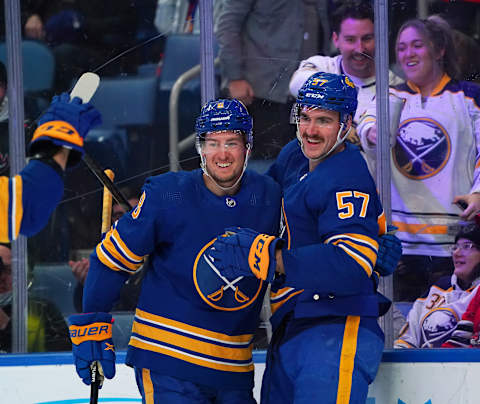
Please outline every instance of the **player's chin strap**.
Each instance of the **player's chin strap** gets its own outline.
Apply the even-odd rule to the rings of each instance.
[[[303,142],[299,129],[299,125],[297,122],[297,138],[300,143],[302,152],[308,160],[315,161],[315,162],[320,161],[324,159],[330,155],[335,149],[345,141],[349,134],[352,128],[352,126],[347,130],[343,136],[341,136],[342,131],[343,132],[345,125],[345,123],[341,123],[340,127],[337,133],[337,139],[335,143],[329,151],[320,156],[316,158],[310,158],[305,154]]]
[[[201,159],[201,163],[200,165],[205,175],[210,178],[210,179],[215,185],[216,186],[223,191],[229,191],[237,186],[241,180],[245,172],[247,166],[251,151],[251,145],[247,143],[246,147],[247,151],[246,149],[245,159],[241,174],[240,175],[233,185],[232,185],[228,187],[223,187],[218,184],[208,172],[206,165],[206,159],[204,154],[200,152]]]

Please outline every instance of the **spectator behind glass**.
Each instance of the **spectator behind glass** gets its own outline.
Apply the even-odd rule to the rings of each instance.
[[[290,93],[296,97],[300,88],[311,75],[319,71],[338,74],[347,74],[357,87],[358,91],[358,106],[354,121],[354,129],[360,117],[374,98],[376,89],[375,66],[374,56],[375,52],[374,25],[374,12],[369,2],[361,1],[351,1],[345,3],[335,10],[333,17],[333,26],[332,41],[340,54],[334,57],[318,55],[312,56],[301,62],[298,68],[292,75],[289,86]],[[389,76],[390,85],[400,84],[402,80],[390,71]],[[348,139],[354,143],[359,143],[358,137],[353,129]]]
[[[95,69],[134,44],[136,31],[136,14],[135,3],[128,0],[106,0],[99,2],[93,2],[77,0],[31,0],[22,2],[22,17],[24,24],[24,38],[45,41],[52,50],[55,56],[56,66],[54,90],[58,93],[69,89],[74,78],[78,77],[81,73]],[[129,59],[124,58],[101,70],[100,75],[113,75],[132,72],[134,61],[131,54]]]
[[[425,296],[416,300],[407,317],[407,321],[394,344],[394,348],[438,348],[451,336],[455,329],[459,320],[477,291],[476,285],[480,284],[480,228],[472,223],[462,228],[455,237],[455,243],[452,248],[452,258],[455,272],[449,277],[444,277],[436,282]]]
[[[396,43],[397,60],[408,81],[389,90],[394,96],[404,99],[404,106],[400,116],[398,129],[392,141],[391,165],[392,169],[392,222],[398,229],[397,235],[402,241],[404,254],[394,275],[394,300],[399,301],[413,301],[428,290],[440,277],[451,274],[452,270],[449,250],[460,219],[472,220],[480,208],[480,86],[469,82],[457,81],[457,62],[450,29],[447,23],[438,17],[431,17],[426,20],[410,20],[403,24],[398,33]],[[375,107],[374,102],[363,118],[358,127],[364,149],[374,162],[376,155],[376,140]],[[454,204],[460,201],[466,204],[464,211]]]
[[[67,326],[62,315],[56,306],[50,301],[29,296],[28,303],[28,335],[27,340],[28,348],[28,352],[66,351],[71,349],[71,345]],[[10,245],[1,243],[0,248],[0,353],[11,352],[12,332],[11,314],[12,306],[12,281],[11,252]]]
[[[222,87],[227,90],[230,97],[238,99],[244,103],[253,117],[255,137],[253,151],[254,158],[272,159],[278,154],[282,146],[295,137],[295,127],[288,122],[293,100],[289,100],[288,81],[300,59],[315,53],[324,52],[328,47],[328,34],[327,3],[323,0],[304,0],[300,1],[280,0],[252,0],[246,1],[224,0],[222,9],[219,15],[217,33],[222,81]]]
[[[8,155],[9,151],[8,130],[8,107],[7,84],[7,77],[6,68],[3,62],[0,61],[0,175],[9,175],[9,164]]]
[[[140,291],[141,281],[143,279],[144,271],[140,270],[131,276],[126,282],[122,289],[119,300],[115,305],[113,311],[133,311],[136,305],[138,296]],[[68,262],[77,281],[77,284],[74,291],[74,306],[77,312],[82,312],[83,286],[87,276],[90,265],[90,262],[88,258],[82,258],[81,260],[75,261],[72,260]],[[112,224],[118,220],[122,216],[126,213],[122,205],[115,203],[112,207],[112,217],[111,215]],[[138,197],[132,197],[127,200],[131,206],[136,206],[139,200]],[[126,194],[125,190],[121,191]]]

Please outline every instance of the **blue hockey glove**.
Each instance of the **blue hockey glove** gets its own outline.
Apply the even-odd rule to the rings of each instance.
[[[83,146],[85,137],[90,129],[101,124],[101,114],[89,103],[83,104],[81,99],[76,97],[71,101],[69,94],[63,93],[59,96],[54,96],[52,101],[49,107],[39,120],[39,125],[33,136],[29,149],[31,155],[35,155],[45,153],[45,150],[51,150],[52,148],[65,147],[71,150],[67,164],[67,166],[73,166],[79,162],[84,152]]]
[[[91,381],[90,367],[93,362],[97,361],[101,364],[105,377],[111,380],[115,375],[115,352],[112,337],[112,329],[113,319],[111,314],[98,312],[74,315],[70,316],[68,320],[70,325],[69,329],[76,370],[79,376],[85,384],[90,385]]]
[[[402,248],[401,241],[392,233],[397,229],[393,226],[388,226],[388,233],[380,237],[376,263],[375,270],[382,276],[387,276],[392,274],[395,270],[401,257],[402,253]]]
[[[271,282],[274,276],[276,267],[275,250],[281,247],[282,240],[273,236],[259,233],[253,230],[246,228],[227,228],[225,234],[219,236],[210,249],[209,254],[214,260],[215,265],[226,278],[231,279],[241,276],[256,276],[257,278]]]

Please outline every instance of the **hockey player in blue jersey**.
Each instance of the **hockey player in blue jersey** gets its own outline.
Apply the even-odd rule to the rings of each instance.
[[[75,97],[72,101],[67,93],[54,97],[50,106],[40,119],[29,148],[31,159],[24,169],[18,174],[13,177],[0,177],[0,242],[15,240],[19,233],[28,236],[35,234],[45,226],[51,214],[63,196],[63,173],[67,166],[72,166],[78,163],[83,153],[83,140],[91,127],[101,124],[101,118],[99,112],[89,103],[83,104],[79,97]]]
[[[384,342],[383,332],[377,324],[382,298],[376,291],[379,274],[376,267],[379,237],[386,232],[386,221],[374,182],[358,149],[345,142],[357,107],[357,91],[347,76],[321,72],[311,76],[300,90],[292,114],[296,123],[298,140],[286,145],[268,172],[281,186],[283,191],[283,239],[248,229],[230,229],[214,243],[209,252],[216,266],[227,279],[250,275],[271,282],[278,271],[272,286],[272,322],[274,333],[269,349],[262,387],[262,404],[294,403],[365,403],[369,384],[374,380],[381,358]],[[399,257],[398,243],[394,244],[397,262]]]
[[[233,226],[248,227],[263,233],[277,234],[280,221],[280,187],[270,178],[245,169],[253,143],[252,120],[245,107],[238,100],[217,100],[205,104],[196,122],[197,150],[201,157],[201,168],[190,172],[169,173],[149,178],[144,185],[141,198],[135,209],[121,218],[110,230],[91,256],[91,263],[84,289],[83,314],[70,316],[70,331],[77,372],[86,384],[90,384],[90,363],[100,361],[107,379],[115,375],[115,357],[111,334],[112,317],[109,313],[125,280],[141,266],[145,257],[150,255],[135,315],[126,363],[135,368],[136,379],[143,403],[254,403],[253,384],[252,341],[257,325],[267,283],[254,277],[239,277],[229,280],[222,276],[206,252],[225,227]]]

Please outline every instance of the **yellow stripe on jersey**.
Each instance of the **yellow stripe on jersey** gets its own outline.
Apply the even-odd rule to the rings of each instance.
[[[146,337],[159,343],[165,343],[171,346],[174,346],[180,350],[185,350],[194,351],[200,354],[215,357],[221,359],[244,361],[251,359],[252,353],[252,347],[251,343],[248,347],[239,348],[241,347],[230,347],[220,346],[217,344],[198,340],[198,339],[182,335],[173,331],[168,331],[134,321],[132,329],[132,333],[138,334],[141,336]],[[253,333],[251,337],[253,338]]]
[[[373,270],[371,264],[367,262],[367,261],[357,254],[350,250],[346,247],[345,246],[340,244],[338,247],[342,248],[345,252],[359,264],[365,271],[370,278],[371,275]]]
[[[376,257],[378,250],[378,242],[372,238],[361,234],[350,233],[349,233],[332,236],[325,241],[325,243],[331,243],[341,248],[363,268],[370,278],[371,275],[376,262]],[[364,255],[367,259],[358,254],[360,253]],[[348,247],[343,244],[348,244]]]
[[[159,344],[148,341],[143,341],[132,335],[129,345],[141,349],[166,355],[191,363],[201,366],[223,371],[242,373],[240,372],[252,372],[254,369],[253,361],[246,364],[232,364],[212,359],[204,358],[175,349],[171,347],[163,346]]]
[[[284,304],[290,299],[295,296],[301,294],[304,290],[305,289],[298,290],[294,292],[289,294],[289,292],[295,290],[292,288],[283,288],[274,293],[272,291],[270,296],[271,304],[271,311],[272,315]]]
[[[151,379],[150,370],[146,368],[142,369],[142,377],[143,391],[145,396],[145,400],[146,404],[154,404],[154,391],[153,384]]]
[[[360,316],[352,316],[348,315],[346,320],[339,366],[339,379],[337,393],[337,399],[336,404],[347,404],[350,402],[350,398],[352,386],[352,378],[354,367],[358,335],[360,320]]]
[[[12,178],[13,184],[13,196],[11,204],[12,205],[11,209],[12,231],[11,229],[12,239],[16,239],[20,231],[21,223],[23,216],[23,204],[22,199],[23,183],[21,175],[17,175]]]
[[[101,243],[97,246],[96,250],[98,258],[103,264],[112,269],[117,271],[120,270],[125,270],[128,272],[133,272],[139,268],[143,263],[143,257],[134,254],[126,245],[121,238],[118,232],[115,228],[111,228]],[[102,249],[102,246],[118,263],[124,267],[122,267],[113,261],[106,255]]]
[[[149,322],[169,328],[173,330],[178,330],[182,332],[197,336],[214,341],[232,345],[243,345],[249,343],[252,338],[252,334],[248,334],[233,336],[216,332],[193,326],[174,320],[164,317],[149,313],[137,308],[135,313],[138,318],[146,322]]]
[[[371,248],[361,245],[360,245],[349,240],[342,239],[334,242],[333,244],[337,245],[336,244],[341,242],[347,244],[353,248],[361,253],[369,259],[372,265],[372,267],[374,267],[376,262],[377,256],[377,251],[373,251]]]
[[[284,223],[287,234],[287,249],[288,251],[291,247],[291,236],[290,229],[288,223],[284,206],[284,200],[282,197],[282,214],[284,219]]]
[[[1,176],[0,179],[0,242],[8,242],[9,240],[8,234],[9,224],[8,218],[9,194],[9,178]]]
[[[7,242],[16,239],[20,230],[22,218],[23,218],[23,183],[22,178],[19,174],[10,179],[7,177],[0,177],[0,191],[1,195],[0,204],[0,242]]]

